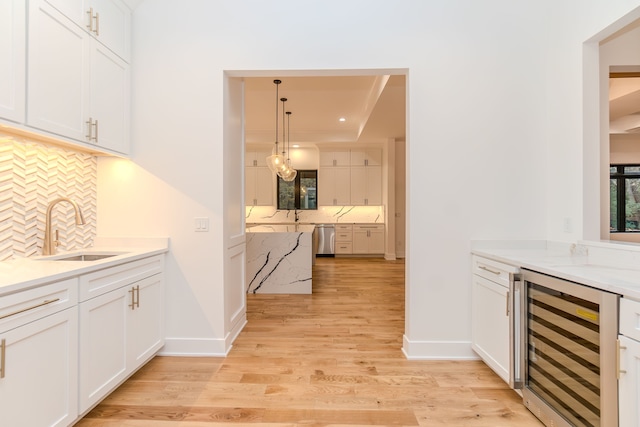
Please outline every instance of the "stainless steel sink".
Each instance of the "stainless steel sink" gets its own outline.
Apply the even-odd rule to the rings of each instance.
[[[125,252],[118,252],[116,253],[79,253],[46,257],[38,258],[38,260],[47,261],[86,261],[84,262],[101,260],[123,254]]]

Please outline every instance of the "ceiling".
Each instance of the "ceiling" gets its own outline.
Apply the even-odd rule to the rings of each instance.
[[[609,79],[609,104],[610,126],[610,133],[615,134],[636,133],[640,133],[640,76],[636,77],[622,77]]]
[[[288,139],[291,144],[308,145],[347,143],[375,143],[386,142],[390,138],[404,140],[406,136],[406,87],[404,75],[369,75],[358,76],[254,77],[245,78],[245,139],[247,144],[274,144],[276,136],[276,86],[273,79],[279,79],[283,82],[278,86],[278,98],[287,98],[284,109],[291,112],[289,125],[290,133]],[[282,102],[278,101],[278,141],[283,142],[283,120]]]

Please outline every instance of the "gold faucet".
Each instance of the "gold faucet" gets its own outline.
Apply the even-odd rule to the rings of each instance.
[[[65,197],[61,197],[49,203],[46,213],[45,231],[42,255],[54,255],[56,251],[56,248],[60,243],[58,239],[58,230],[56,229],[55,233],[56,237],[55,240],[52,238],[51,227],[52,210],[55,205],[61,202],[67,202],[71,204],[75,211],[75,221],[77,225],[84,225],[85,223],[81,210],[75,201]]]

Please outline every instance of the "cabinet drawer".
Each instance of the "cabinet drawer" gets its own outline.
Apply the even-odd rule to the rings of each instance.
[[[336,233],[337,232],[352,232],[353,227],[352,224],[335,224]]]
[[[351,242],[352,240],[352,232],[350,231],[347,232],[343,231],[336,231],[336,242]]]
[[[353,252],[352,242],[336,242],[335,247],[335,253],[338,254],[352,254]]]
[[[147,258],[102,270],[87,274],[80,277],[79,288],[79,297],[80,301],[85,301],[89,299],[153,275],[160,273],[163,269],[163,255],[156,256]]]
[[[367,230],[376,231],[384,231],[384,224],[357,224],[353,226],[354,233],[356,231],[363,231]]]
[[[629,298],[620,298],[619,329],[621,334],[633,339],[640,341],[640,302],[628,299]]]
[[[505,287],[509,287],[510,275],[520,272],[519,271],[518,267],[513,266],[477,256],[472,256],[472,273],[500,284]]]
[[[73,278],[62,281],[8,295],[0,298],[0,331],[6,331],[21,325],[38,319],[76,305],[78,300],[78,278]]]

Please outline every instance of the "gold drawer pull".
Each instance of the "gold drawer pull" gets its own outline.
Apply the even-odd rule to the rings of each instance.
[[[60,298],[55,298],[57,299],[47,300],[43,301],[43,302],[30,307],[25,308],[11,313],[0,316],[0,319],[8,318],[9,317],[40,307],[56,302],[60,300]]]
[[[483,270],[487,271],[496,275],[500,275],[501,273],[500,271],[491,269],[483,265],[479,265],[478,268]]]
[[[6,341],[7,340],[3,339],[0,342],[0,379],[5,377],[5,359],[6,345]]]

